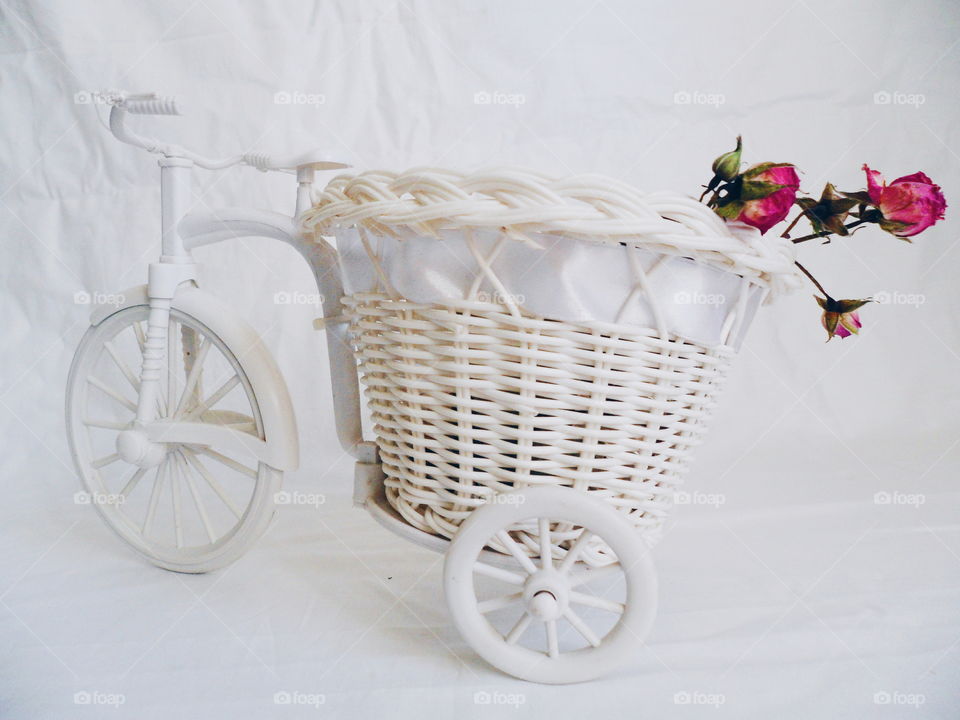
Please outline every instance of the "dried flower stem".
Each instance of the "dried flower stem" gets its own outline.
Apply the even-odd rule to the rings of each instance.
[[[800,238],[793,239],[792,241],[794,244],[803,242],[809,240],[828,236],[834,234],[832,231],[826,230],[818,233],[811,234]],[[868,220],[861,219],[846,225],[845,226],[848,230],[869,222]],[[791,228],[794,226],[791,223]]]
[[[795,262],[796,266],[799,268],[824,296],[825,298],[830,299],[831,297],[827,291],[823,287],[817,279],[799,262]]]
[[[800,212],[781,235],[780,237],[785,238],[789,238],[789,234],[799,221],[802,218],[807,215],[805,210]]]

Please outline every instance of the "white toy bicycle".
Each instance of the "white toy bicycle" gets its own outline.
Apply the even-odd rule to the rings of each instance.
[[[309,263],[321,294],[339,442],[356,460],[354,500],[383,525],[408,540],[446,554],[444,584],[452,619],[468,643],[491,664],[519,678],[548,683],[578,682],[606,674],[638,652],[656,614],[656,577],[649,550],[674,499],[675,488],[734,351],[765,293],[788,286],[793,270],[790,250],[747,232],[734,233],[705,206],[677,195],[645,195],[612,180],[588,176],[557,180],[514,169],[468,175],[433,169],[338,176],[322,190],[312,188],[316,171],[347,167],[315,152],[278,160],[258,153],[217,160],[132,133],[124,124],[128,114],[178,115],[173,99],[118,94],[111,105],[110,129],[118,139],[161,156],[162,256],[149,266],[148,284],[124,291],[121,305],[97,307],[72,363],[67,390],[67,425],[71,450],[87,494],[105,521],[128,545],[159,567],[180,572],[206,572],[235,561],[259,538],[274,514],[282,473],[298,467],[297,427],[286,384],[261,338],[224,303],[200,290],[192,249],[235,237],[266,236],[292,244]],[[240,164],[297,175],[296,216],[251,209],[189,211],[193,168],[217,170]],[[358,373],[366,386],[375,440],[362,437]],[[722,293],[724,303],[682,302],[683,293]]]

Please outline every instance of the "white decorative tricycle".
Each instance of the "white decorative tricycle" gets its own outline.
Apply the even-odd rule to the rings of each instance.
[[[433,169],[339,175],[320,191],[313,188],[315,172],[346,167],[315,151],[280,160],[258,153],[216,160],[133,133],[125,125],[128,114],[178,115],[175,101],[150,95],[111,95],[110,129],[119,140],[161,155],[162,256],[149,266],[148,284],[124,291],[119,304],[97,306],[71,366],[67,390],[67,426],[72,453],[89,499],[109,526],[133,549],[160,567],[180,572],[206,572],[235,560],[255,542],[273,517],[283,472],[298,468],[298,432],[285,381],[256,332],[200,287],[192,249],[231,238],[257,236],[287,241],[310,263],[321,297],[339,442],[356,460],[354,499],[388,530],[446,555],[443,583],[454,624],[477,653],[502,671],[534,682],[565,683],[600,677],[628,659],[641,646],[656,612],[656,577],[650,553],[728,363],[762,299],[790,284],[794,271],[789,243],[761,239],[753,229],[730,227],[696,200],[665,194],[646,195],[605,177],[581,176],[558,180],[515,169],[466,174]],[[251,209],[192,211],[191,176],[194,167],[216,170],[239,164],[297,175],[296,216]],[[358,376],[364,380],[375,440],[363,437]]]

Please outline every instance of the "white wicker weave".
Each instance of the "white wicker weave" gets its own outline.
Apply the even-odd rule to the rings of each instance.
[[[400,175],[378,172],[335,178],[318,196],[302,220],[304,231],[329,234],[345,227],[357,227],[380,280],[376,287],[343,298],[374,425],[390,503],[413,527],[451,539],[472,511],[507,491],[538,485],[568,486],[603,498],[626,516],[648,541],[654,541],[673,501],[675,489],[700,438],[733,350],[725,345],[707,347],[678,338],[658,318],[654,328],[565,322],[532,314],[513,302],[484,257],[475,252],[477,279],[467,296],[440,303],[417,303],[398,295],[380,266],[375,244],[409,232],[435,236],[440,230],[460,229],[471,248],[473,228],[500,228],[506,237],[537,244],[538,233],[566,234],[591,241],[635,244],[667,254],[688,256],[732,271],[776,293],[795,285],[792,249],[787,242],[733,234],[713,212],[694,200],[660,194],[646,196],[620,183],[596,176],[554,180],[515,170],[466,175],[420,168]],[[561,558],[581,530],[573,525],[552,528],[553,553]],[[540,553],[536,526],[511,532],[532,557]],[[597,541],[583,555],[590,565],[608,562],[606,547]],[[505,304],[478,301],[480,282],[489,282]],[[645,275],[638,263],[635,292],[645,292]]]
[[[552,232],[599,242],[627,242],[667,254],[684,256],[721,266],[771,289],[773,295],[796,288],[800,282],[794,263],[794,247],[789,241],[752,234],[735,234],[711,209],[691,198],[667,193],[644,194],[621,182],[595,174],[554,179],[513,167],[466,174],[432,168],[415,168],[400,174],[378,171],[338,176],[314,196],[314,206],[301,216],[301,230],[332,235],[337,227],[359,226],[379,235],[390,235],[403,228],[423,235],[436,235],[440,229],[501,228],[507,236],[536,244],[536,232]]]
[[[675,485],[687,463],[690,448],[696,444],[731,353],[725,346],[712,350],[658,336],[657,332],[613,334],[540,318],[516,317],[497,305],[463,302],[440,305],[418,305],[372,293],[347,297],[360,366],[385,471],[388,499],[411,525],[450,538],[472,510],[493,499],[498,492],[545,484],[568,486],[598,494],[629,515],[629,519],[652,541],[672,503]],[[539,554],[536,531],[520,538],[533,556]]]

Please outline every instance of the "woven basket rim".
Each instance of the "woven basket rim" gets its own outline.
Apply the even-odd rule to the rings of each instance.
[[[399,173],[382,170],[340,174],[314,193],[313,205],[299,217],[300,229],[306,236],[330,235],[345,227],[382,236],[402,237],[407,233],[439,238],[444,231],[496,231],[539,248],[542,235],[560,235],[598,243],[635,245],[667,254],[689,257],[740,274],[770,288],[775,294],[795,288],[798,280],[793,244],[781,238],[762,237],[756,229],[740,224],[729,224],[696,199],[669,192],[645,193],[624,182],[598,174],[586,174],[557,178],[517,167],[483,169],[472,173],[419,166]]]

